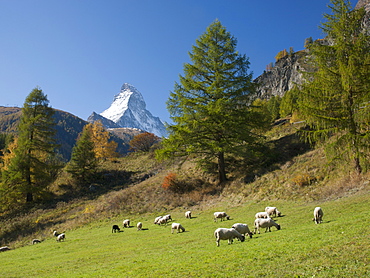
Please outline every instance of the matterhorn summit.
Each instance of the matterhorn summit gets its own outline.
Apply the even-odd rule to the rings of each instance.
[[[121,87],[121,91],[115,97],[110,107],[99,114],[93,113],[87,121],[92,122],[99,120],[108,128],[115,128],[119,127],[128,128],[135,128],[152,133],[160,137],[166,137],[166,130],[164,124],[158,117],[154,117],[146,108],[146,104],[142,95],[135,87],[130,84],[126,83]]]

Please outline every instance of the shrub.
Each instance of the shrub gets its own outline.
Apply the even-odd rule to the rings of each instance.
[[[316,178],[308,174],[298,174],[292,179],[293,183],[299,186],[305,186],[310,185],[317,180],[316,179]]]
[[[164,188],[166,190],[171,189],[169,188],[174,187],[177,181],[177,176],[176,174],[171,172],[172,173],[170,173],[164,177],[163,183],[162,184],[162,188]]]
[[[183,193],[192,191],[194,188],[194,182],[192,179],[188,178],[186,180],[182,180],[178,178],[176,174],[171,172],[166,176],[165,177],[161,187],[165,189],[165,190],[169,190],[175,193]]]

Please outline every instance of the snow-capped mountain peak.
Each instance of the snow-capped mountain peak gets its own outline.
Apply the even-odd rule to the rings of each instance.
[[[124,83],[121,88],[120,92],[116,95],[115,95],[112,103],[109,108],[104,111],[99,115],[113,122],[121,127],[137,128],[145,131],[153,133],[160,137],[166,137],[166,131],[165,127],[163,123],[158,117],[154,117],[146,108],[146,104],[142,95],[135,87],[128,83]]]

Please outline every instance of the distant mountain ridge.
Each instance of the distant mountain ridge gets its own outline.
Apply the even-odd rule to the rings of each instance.
[[[135,128],[152,133],[160,137],[166,137],[166,129],[163,122],[161,121],[159,117],[154,117],[146,108],[146,104],[142,95],[134,86],[128,83],[124,83],[121,88],[120,92],[115,96],[109,108],[108,108],[99,114],[93,112],[86,121],[90,122],[101,121],[104,126],[108,128]]]
[[[80,118],[74,115],[64,111],[56,109],[54,109],[55,113],[54,114],[56,134],[55,139],[60,146],[57,151],[62,156],[64,161],[69,161],[71,156],[72,150],[80,133],[87,122]],[[22,109],[18,107],[8,107],[0,106],[0,133],[7,133],[18,134],[18,126],[22,112]],[[109,129],[107,130],[111,132],[111,139],[118,143],[117,152],[123,155],[127,154],[129,151],[129,141],[132,140],[135,135],[140,134],[140,131],[136,130],[121,128],[117,128],[114,133]]]

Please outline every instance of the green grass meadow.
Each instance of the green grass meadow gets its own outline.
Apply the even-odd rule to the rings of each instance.
[[[178,209],[170,212],[174,221],[182,224],[186,229],[185,233],[171,234],[170,224],[166,227],[152,224],[156,215],[123,215],[116,219],[94,222],[82,228],[66,231],[66,242],[57,242],[51,234],[41,244],[31,245],[0,253],[1,271],[0,277],[370,277],[370,238],[369,223],[370,195],[368,191],[348,197],[321,203],[304,203],[280,201],[268,203],[247,203],[236,206],[224,203],[205,211],[193,211],[194,219],[185,219],[183,211]],[[275,227],[270,228],[273,232],[257,234],[242,243],[236,240],[229,246],[226,240],[221,242],[217,248],[213,232],[218,227],[230,227],[236,222],[246,223],[253,229],[254,214],[259,211],[263,211],[265,206],[277,206],[284,216],[275,218],[282,228],[279,232]],[[323,224],[316,225],[312,220],[314,206],[322,206],[324,213]],[[132,226],[119,233],[111,233],[111,226],[116,223],[122,227],[122,219],[131,218]],[[213,211],[225,211],[231,216],[231,220],[214,223],[213,218]],[[142,221],[144,230],[136,231],[136,224]]]

